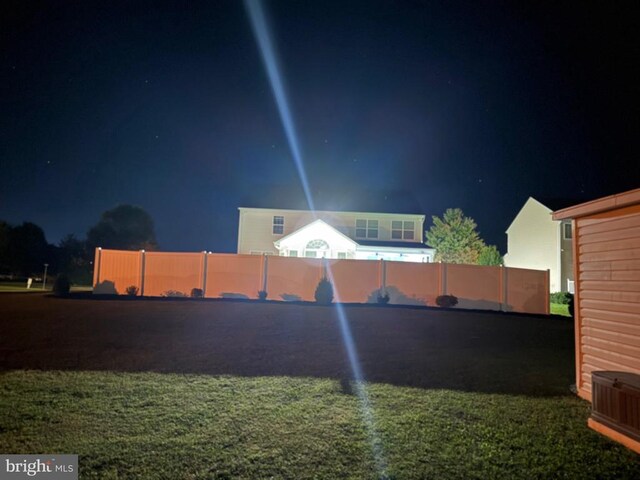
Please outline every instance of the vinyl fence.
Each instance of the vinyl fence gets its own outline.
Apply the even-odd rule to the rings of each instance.
[[[138,288],[138,296],[189,296],[193,288],[201,289],[206,298],[237,298],[256,299],[260,290],[267,291],[269,299],[284,301],[313,301],[315,289],[320,279],[326,275],[333,280],[336,301],[350,303],[376,303],[379,292],[388,293],[392,304],[419,305],[435,305],[436,296],[447,294],[455,295],[459,299],[458,307],[531,313],[549,313],[549,272],[515,268],[435,263],[417,263],[363,260],[333,260],[233,254],[126,251],[97,249],[95,255],[94,294],[125,294],[129,286]]]

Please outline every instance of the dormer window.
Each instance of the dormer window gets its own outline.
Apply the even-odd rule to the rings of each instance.
[[[272,229],[272,233],[275,235],[280,235],[284,233],[284,217],[282,216],[274,216],[273,219]]]
[[[356,238],[378,239],[378,220],[374,220],[356,219]]]
[[[415,226],[413,221],[392,221],[392,225],[391,238],[399,240],[413,240],[415,237]]]

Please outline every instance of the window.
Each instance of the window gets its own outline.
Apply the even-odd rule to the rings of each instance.
[[[305,253],[305,257],[310,258],[316,258],[317,256],[317,251],[313,250],[306,250]]]
[[[289,250],[289,256],[292,257],[298,257],[298,251],[296,250]]]
[[[252,255],[274,255],[274,252],[272,251],[263,251],[251,250],[250,253]]]
[[[337,252],[337,258],[340,259],[346,259],[347,257],[346,252]]]
[[[371,238],[378,239],[378,220],[372,220],[356,219],[356,238]]]
[[[282,216],[274,216],[273,219],[272,234],[277,235],[283,234],[284,230],[284,217]]]
[[[391,238],[396,239],[413,240],[415,237],[414,221],[392,221],[392,227]]]
[[[572,227],[571,223],[564,223],[563,226],[563,239],[568,240],[572,239]]]

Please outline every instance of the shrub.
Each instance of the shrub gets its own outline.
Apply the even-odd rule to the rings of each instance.
[[[266,300],[268,294],[266,290],[260,290],[258,293],[258,299],[262,301]]]
[[[574,296],[570,293],[566,292],[554,292],[550,294],[550,301],[551,303],[560,304],[569,304],[570,299]]]
[[[190,297],[193,298],[202,298],[204,297],[204,293],[202,289],[198,288],[193,288],[190,293]]]
[[[574,317],[574,295],[572,294],[568,294],[570,295],[568,303],[568,312],[571,317]]]
[[[66,274],[59,274],[56,278],[53,285],[53,294],[56,296],[68,296],[70,289],[70,283],[68,278]]]
[[[327,305],[332,303],[333,299],[333,287],[330,281],[324,276],[319,282],[315,291],[315,299],[317,303]]]
[[[377,295],[377,303],[380,304],[384,305],[388,304],[388,303],[390,299],[389,295],[386,291],[384,295],[382,295],[382,291],[379,291]]]
[[[139,292],[139,290],[137,286],[133,285],[129,286],[128,286],[125,291],[128,296],[137,296]]]
[[[436,298],[436,303],[438,306],[448,308],[453,307],[458,304],[458,298],[453,295],[441,295]]]

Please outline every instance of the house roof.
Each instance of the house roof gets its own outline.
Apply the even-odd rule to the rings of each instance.
[[[412,242],[390,241],[377,241],[361,240],[357,240],[357,244],[364,246],[385,247],[408,248],[423,248],[421,249],[430,248],[426,244],[418,242]]]
[[[640,188],[601,198],[562,209],[553,213],[553,220],[560,220],[580,217],[632,205],[640,204]]]
[[[281,242],[282,242],[312,227],[322,225],[323,228],[327,228],[331,230],[335,234],[341,237],[354,244],[358,243],[352,239],[330,225],[322,220],[318,219],[303,226],[287,235],[282,237],[273,243],[275,246],[279,246]]]

